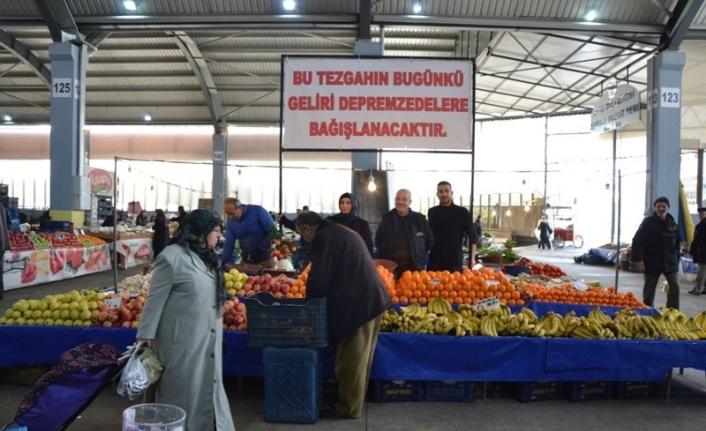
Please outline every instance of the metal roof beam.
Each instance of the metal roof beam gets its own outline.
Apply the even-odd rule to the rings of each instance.
[[[563,91],[573,93],[588,94],[594,97],[600,97],[600,94],[592,93],[585,93],[584,91],[574,90],[570,88],[564,88],[547,84],[543,84],[531,81],[525,80],[510,76],[511,77],[499,78],[500,79],[535,86],[559,91]],[[481,77],[488,76],[495,77],[491,74],[484,74],[479,72],[478,75]]]
[[[111,35],[111,33],[109,32],[94,32],[96,33],[92,33],[88,34],[85,40],[91,45],[95,47],[96,47]],[[111,47],[111,49],[115,49],[113,48]]]
[[[422,27],[458,27],[464,29],[469,29],[496,31],[501,30],[511,31],[576,32],[593,34],[602,33],[661,35],[663,31],[664,26],[656,24],[634,24],[622,22],[595,22],[541,19],[530,19],[478,17],[445,16],[384,14],[380,13],[373,15],[373,23],[379,25],[402,25]]]
[[[228,127],[222,115],[222,109],[220,97],[217,88],[207,64],[206,60],[195,42],[184,32],[173,32],[174,41],[184,54],[192,68],[202,88],[203,94],[212,119],[216,134],[219,134]]]
[[[65,0],[34,0],[35,3],[42,15],[45,24],[48,28],[54,42],[65,42],[67,34],[71,35],[76,39],[81,40],[81,35],[76,24],[69,8]]]
[[[651,50],[645,49],[633,48],[605,42],[601,42],[593,40],[593,38],[585,39],[573,36],[558,34],[545,34],[552,38],[558,39],[569,40],[582,43],[587,43],[591,45],[602,46],[616,49],[621,50],[626,50],[638,53],[643,53]],[[636,42],[631,39],[630,43],[633,44]]]
[[[37,58],[24,44],[4,31],[0,30],[0,45],[23,63],[31,68],[33,72],[43,83],[47,88],[51,88],[51,73],[47,68],[42,61]]]
[[[359,0],[359,13],[357,39],[360,40],[371,40],[371,17],[372,9],[371,0]]]
[[[660,39],[660,50],[673,49],[678,49],[695,17],[704,4],[704,0],[679,0],[675,7],[673,12]]]
[[[523,99],[540,102],[547,103],[555,105],[561,105],[561,102],[549,102],[544,99],[539,98],[525,95],[523,96],[516,94],[489,89],[485,89],[480,87],[476,87],[476,91],[490,93],[499,95],[503,96],[512,97],[520,99]],[[571,107],[585,109],[589,109],[589,108],[579,105],[570,104]]]

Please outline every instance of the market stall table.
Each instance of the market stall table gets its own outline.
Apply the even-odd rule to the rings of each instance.
[[[530,381],[659,380],[672,368],[689,368],[706,369],[706,342],[667,341],[659,340],[598,340],[509,337],[463,337],[394,333],[380,333],[371,374],[372,379],[495,381]],[[91,342],[109,343],[122,350],[135,341],[136,330],[117,328],[87,328],[20,326],[1,326],[0,331],[0,367],[49,364],[56,364],[61,353],[82,343]],[[224,375],[263,375],[262,349],[246,347],[246,332],[224,331]],[[335,348],[330,345],[324,352],[325,375],[332,376]]]

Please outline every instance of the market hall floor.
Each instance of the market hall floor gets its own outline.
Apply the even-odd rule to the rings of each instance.
[[[264,422],[262,414],[264,401],[263,381],[257,378],[244,378],[241,391],[236,377],[227,377],[226,386],[236,427],[239,431],[260,430],[324,429],[329,430],[497,430],[563,431],[568,430],[646,430],[668,427],[685,430],[701,430],[706,422],[706,377],[703,371],[687,369],[682,376],[675,370],[670,401],[665,400],[663,390],[660,396],[647,399],[589,401],[574,403],[563,400],[536,402],[523,404],[512,398],[503,397],[491,388],[488,399],[480,400],[480,390],[476,391],[476,401],[469,403],[443,402],[378,403],[368,401],[361,419],[338,421],[320,420],[313,425],[276,424]],[[118,396],[113,388],[107,388],[68,429],[72,431],[120,430],[123,411],[132,404],[139,404]],[[600,280],[606,285],[614,284],[615,271],[612,267],[575,264],[571,258],[583,251],[571,248],[540,252],[533,247],[519,248],[520,253],[531,259],[559,265],[570,275],[588,280]],[[33,287],[8,291],[0,304],[2,310],[21,298],[41,298],[50,293],[66,292],[72,289],[112,284],[112,272],[104,273]],[[30,388],[26,386],[0,384],[0,425],[12,419],[21,400]],[[681,292],[681,309],[690,316],[706,309],[706,296],[695,297],[686,293],[693,285],[682,277]],[[620,271],[620,291],[632,291],[640,296],[642,281],[641,275]],[[120,279],[140,271],[136,268],[118,273]],[[664,304],[666,298],[664,293],[658,292],[657,305]]]

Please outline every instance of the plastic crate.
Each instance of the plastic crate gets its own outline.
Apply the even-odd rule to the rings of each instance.
[[[523,382],[518,385],[518,391],[517,395],[518,401],[523,402],[544,401],[562,399],[564,384],[563,382]]]
[[[659,389],[660,381],[618,381],[614,383],[614,388],[615,398],[623,399],[630,398],[646,398],[658,395]]]
[[[317,421],[322,401],[322,370],[318,350],[309,348],[284,348],[266,347],[263,351],[265,387],[265,396],[264,419],[269,422],[300,423],[312,424]]]
[[[474,400],[474,386],[472,382],[464,381],[425,381],[424,384],[423,399],[426,401],[451,401],[470,402]]]
[[[397,402],[422,401],[421,381],[390,380],[373,380],[373,402]]]
[[[578,381],[569,383],[567,389],[567,399],[573,402],[609,399],[613,397],[613,383],[605,381]]]
[[[297,299],[275,298],[271,293],[261,292],[246,299],[246,309],[248,325],[247,338],[247,345],[253,347],[275,346],[280,347],[326,347],[328,343],[328,328],[326,298],[308,299]]]

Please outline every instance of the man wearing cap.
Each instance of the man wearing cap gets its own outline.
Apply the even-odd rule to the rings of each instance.
[[[694,263],[698,264],[698,273],[696,278],[696,282],[693,289],[687,293],[697,295],[706,294],[706,288],[704,284],[706,281],[706,207],[699,207],[697,211],[700,221],[696,226],[694,236],[689,249],[689,253],[692,257]]]
[[[666,197],[659,197],[653,204],[654,214],[643,220],[632,241],[632,259],[637,270],[644,273],[643,302],[648,306],[653,306],[657,284],[661,274],[664,274],[669,286],[666,306],[670,308],[679,309],[679,288],[678,275],[680,260],[680,243],[677,224],[673,217],[668,213],[670,203]]]

